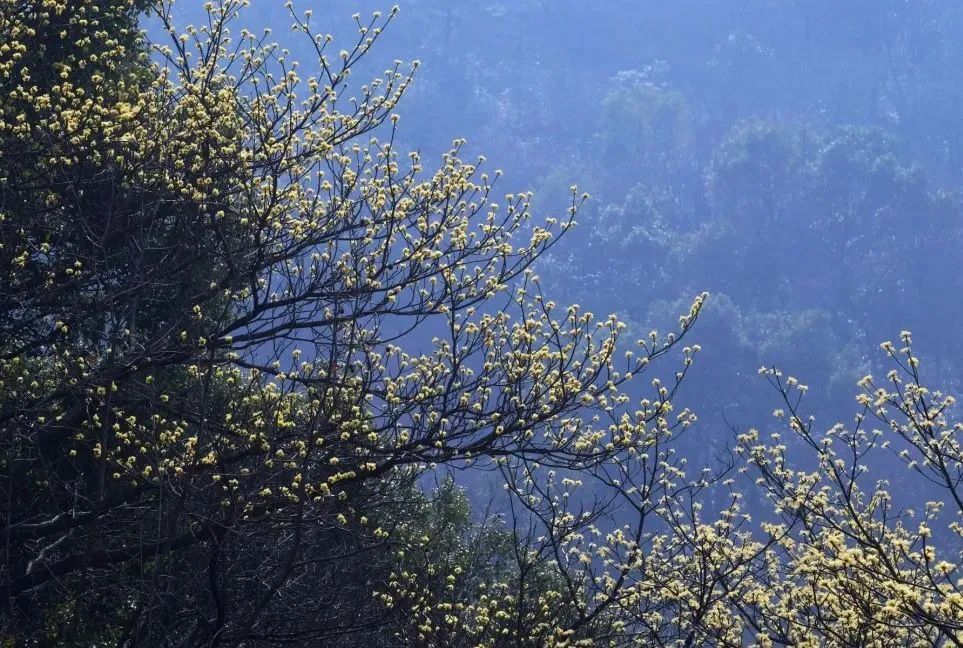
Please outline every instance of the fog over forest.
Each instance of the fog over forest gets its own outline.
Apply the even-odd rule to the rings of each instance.
[[[533,190],[537,216],[564,214],[573,183],[592,196],[578,214],[578,224],[536,268],[551,298],[601,314],[616,313],[635,337],[672,326],[694,295],[704,290],[712,295],[692,337],[704,350],[678,401],[699,413],[701,423],[688,433],[701,466],[734,440],[732,428],[766,427],[777,403],[757,369],[776,366],[808,384],[808,409],[826,428],[853,415],[857,380],[887,363],[878,345],[910,329],[936,386],[959,393],[962,348],[953,335],[961,315],[961,185],[963,181],[963,71],[963,9],[950,2],[598,2],[524,0],[478,3],[417,1],[404,5],[361,77],[396,57],[422,62],[412,89],[400,107],[399,142],[431,159],[462,137],[470,154],[484,154],[488,168],[503,170],[502,191]],[[378,3],[339,2],[329,12],[334,31],[356,11],[377,11]],[[282,9],[255,6],[250,21],[283,29],[288,22]]]
[[[934,381],[951,392],[958,391],[962,348],[954,334],[961,316],[961,203],[963,124],[961,120],[963,8],[949,2],[517,2],[412,2],[387,35],[385,49],[421,59],[424,65],[402,112],[404,144],[434,154],[458,136],[505,173],[504,190],[533,189],[536,212],[552,216],[566,208],[571,183],[593,196],[577,217],[579,224],[538,268],[552,298],[603,314],[615,312],[639,335],[671,325],[694,294],[706,289],[712,296],[692,337],[705,349],[679,400],[699,413],[698,445],[707,450],[731,441],[731,428],[764,427],[776,404],[757,368],[777,366],[809,384],[808,408],[827,427],[853,415],[856,380],[885,364],[878,345],[906,328],[915,334]]]
[[[949,0],[407,0],[398,7],[349,0],[0,0],[0,536],[0,643],[21,646],[423,646],[442,647],[711,646],[957,646],[963,644],[963,423],[952,395],[963,391],[963,4]]]
[[[810,383],[812,407],[833,408],[836,417],[849,413],[854,383],[879,361],[878,344],[912,329],[945,388],[956,387],[961,348],[952,335],[959,320],[960,187],[963,182],[963,122],[961,118],[963,9],[950,2],[519,2],[411,2],[385,36],[386,54],[419,58],[424,64],[400,112],[404,120],[400,136],[405,145],[435,155],[457,137],[467,138],[470,152],[485,154],[491,167],[505,169],[504,190],[533,190],[538,214],[556,215],[566,207],[571,183],[592,194],[574,229],[538,268],[556,300],[579,303],[597,313],[616,312],[642,334],[673,323],[680,302],[705,289],[713,295],[695,336],[705,349],[700,371],[708,382],[687,389],[701,414],[710,417],[731,407],[748,426],[757,412],[745,409],[768,395],[755,377],[757,367],[778,365]],[[345,1],[343,14],[362,7]]]

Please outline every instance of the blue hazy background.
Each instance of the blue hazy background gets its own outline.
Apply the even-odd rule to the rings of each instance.
[[[538,217],[560,215],[569,203],[572,183],[593,195],[570,232],[538,269],[551,298],[576,303],[600,315],[615,311],[637,336],[672,327],[696,294],[706,289],[713,295],[691,338],[704,348],[678,400],[701,415],[684,444],[696,465],[713,461],[733,442],[734,430],[769,426],[776,396],[757,374],[758,367],[776,365],[810,386],[807,410],[826,428],[854,414],[855,381],[886,364],[878,344],[910,328],[932,385],[959,393],[963,346],[960,342],[963,160],[963,4],[953,0],[678,0],[515,0],[511,1],[407,0],[373,51],[352,74],[358,86],[400,59],[422,61],[413,89],[399,107],[401,144],[430,160],[463,136],[467,155],[484,154],[491,169],[504,169],[503,192],[534,190]],[[357,37],[352,14],[391,9],[385,2],[299,1],[296,10],[312,9],[315,29],[334,34],[336,51]],[[282,34],[291,22],[281,2],[254,1],[246,16],[252,26],[271,25],[307,68],[312,55]]]

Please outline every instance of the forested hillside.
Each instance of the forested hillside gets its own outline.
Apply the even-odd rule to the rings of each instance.
[[[844,416],[851,401],[847,388],[873,366],[877,344],[904,327],[917,332],[940,368],[940,379],[955,385],[960,346],[951,340],[960,316],[960,189],[963,184],[963,80],[958,63],[963,53],[963,8],[952,2],[854,2],[688,1],[669,3],[621,0],[593,3],[544,1],[457,3],[414,1],[385,39],[393,54],[419,58],[425,63],[409,99],[404,138],[413,147],[434,150],[461,136],[505,170],[511,184],[533,189],[540,209],[561,210],[572,182],[593,195],[574,230],[540,271],[557,296],[601,312],[617,312],[641,333],[673,321],[673,302],[705,289],[716,295],[698,336],[708,352],[746,376],[723,394],[715,377],[691,395],[701,414],[719,425],[762,396],[752,368],[779,363],[807,376],[828,416]]]

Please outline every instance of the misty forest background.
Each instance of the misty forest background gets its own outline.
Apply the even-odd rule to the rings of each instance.
[[[411,0],[384,36],[370,70],[393,58],[420,59],[422,68],[402,107],[401,143],[430,159],[464,136],[470,153],[484,153],[490,167],[504,169],[503,191],[534,190],[534,208],[541,216],[564,214],[573,182],[593,196],[579,212],[578,224],[537,268],[553,298],[600,314],[615,312],[639,335],[671,327],[694,293],[712,293],[694,336],[704,349],[698,370],[688,377],[679,400],[701,416],[684,443],[695,465],[714,461],[733,438],[731,429],[765,426],[775,403],[756,370],[761,366],[782,368],[809,384],[808,409],[825,425],[852,417],[855,382],[884,362],[877,348],[905,328],[913,331],[933,381],[951,393],[960,392],[963,346],[960,342],[963,185],[963,7],[951,1],[767,1],[597,2],[527,0],[471,3]],[[339,2],[326,12],[332,31],[349,28],[351,12],[377,10],[377,2]],[[288,23],[283,9],[254,5],[255,19],[283,30]]]

